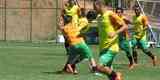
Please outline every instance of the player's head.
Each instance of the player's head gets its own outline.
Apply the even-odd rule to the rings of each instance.
[[[68,0],[69,7],[70,6],[76,5],[75,4],[74,0]]]
[[[72,16],[66,15],[64,17],[64,25],[65,25],[71,22],[72,20]]]
[[[122,16],[123,12],[124,12],[123,8],[117,7],[116,10],[116,12],[118,16]]]
[[[96,0],[95,2],[94,0],[93,6],[95,10],[99,13],[101,13],[104,7],[104,2],[103,4],[102,0]]]
[[[81,8],[80,11],[79,16],[82,17],[86,17],[86,12],[85,8]]]
[[[136,15],[139,16],[141,14],[141,10],[139,6],[135,6],[134,9]]]
[[[98,15],[96,11],[95,10],[91,10],[87,12],[87,18],[90,22],[91,21],[97,18],[97,14]]]

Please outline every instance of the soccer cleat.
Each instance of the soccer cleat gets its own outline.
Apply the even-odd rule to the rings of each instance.
[[[153,66],[156,66],[157,60],[157,56],[154,56],[152,60]]]
[[[116,72],[114,76],[113,74],[110,79],[111,80],[123,80],[122,75],[120,72]]]

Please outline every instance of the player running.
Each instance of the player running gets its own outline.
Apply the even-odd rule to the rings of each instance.
[[[120,72],[116,72],[110,68],[114,59],[116,55],[119,51],[118,34],[123,31],[127,28],[127,26],[122,19],[120,19],[118,15],[117,15],[111,11],[107,10],[105,5],[100,0],[96,0],[94,3],[94,8],[98,13],[100,15],[97,20],[98,20],[99,36],[99,44],[100,50],[99,65],[97,65],[97,71],[107,74],[110,80],[122,80],[122,76]]]
[[[124,29],[126,30],[122,32],[119,34],[119,47],[123,50],[124,50],[129,61],[129,69],[132,69],[134,66],[134,61],[132,55],[132,49],[130,37],[128,29]],[[125,20],[123,21],[127,24],[131,24],[131,23],[123,14],[124,10],[121,8],[116,8],[116,12],[119,17],[123,20]]]
[[[96,63],[95,63],[91,49],[88,47],[83,38],[81,33],[80,33],[82,29],[86,27],[88,25],[88,21],[87,20],[81,12],[81,15],[78,20],[78,26],[76,22],[75,24],[75,21],[73,21],[71,16],[68,16],[68,17],[65,23],[66,23],[65,27],[62,28],[63,32],[67,38],[67,39],[69,42],[70,48],[69,57],[67,63],[69,65],[70,65],[72,66],[69,66],[70,72],[71,73],[78,73],[76,72],[75,71],[75,65],[85,58],[87,58],[89,60],[90,64],[91,65],[93,70],[95,70],[96,66]]]
[[[75,3],[74,0],[68,0],[68,1],[65,5],[63,10],[62,8],[61,17],[59,17],[63,19],[61,19],[63,22],[62,24],[65,24],[64,21],[69,17],[66,16],[71,16],[75,19],[71,19],[77,24],[78,24],[78,13],[80,9],[79,8]],[[66,38],[64,36],[65,40],[65,47],[68,55],[69,48],[69,44]]]
[[[134,31],[133,36],[132,40],[133,38],[132,42],[133,46],[133,55],[134,61],[137,65],[137,57],[138,55],[136,51],[136,46],[137,46],[147,55],[152,59],[152,62],[154,66],[156,65],[157,57],[153,54],[152,53],[149,49],[148,50],[146,35],[147,37],[146,33],[148,28],[148,21],[147,16],[146,16],[142,14],[141,13],[140,9],[139,7],[135,7],[134,9],[135,13],[135,16],[133,16],[133,25],[134,25],[133,29]]]
[[[68,16],[72,16],[74,19],[71,20],[74,21],[75,24],[78,25],[78,14],[80,9],[79,9],[78,5],[75,4],[74,0],[68,0],[66,4],[65,2],[65,5],[61,12],[61,14],[59,22],[60,25],[58,26],[62,26],[61,27],[65,25],[67,23],[65,23],[68,18]],[[65,36],[64,34],[65,43],[64,43],[67,54],[67,55],[71,54],[69,52],[70,47],[69,42]],[[71,71],[71,64],[70,66],[67,62],[64,67],[63,71],[67,71],[65,72]],[[72,65],[72,67],[75,67],[75,65]]]

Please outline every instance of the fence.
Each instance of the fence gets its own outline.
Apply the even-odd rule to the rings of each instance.
[[[27,41],[52,40],[56,38],[58,33],[57,26],[57,16],[59,15],[61,7],[64,3],[66,0],[62,1],[64,0],[0,0],[0,40],[18,40]],[[93,0],[78,0],[78,2],[81,6],[89,9],[92,7],[91,2],[93,2]]]
[[[0,40],[17,40],[28,41],[51,40],[56,39],[56,38],[59,33],[57,29],[57,17],[59,14],[62,6],[66,0],[0,0]],[[87,9],[92,9],[93,7],[93,5],[92,4],[94,0],[77,0],[81,7],[83,7]],[[159,15],[160,12],[157,12],[159,9],[160,11],[159,6],[160,4],[155,2],[151,2],[152,3],[155,5],[150,8],[152,8],[152,10],[149,10],[152,16],[153,15]],[[128,0],[122,0],[122,5],[126,7],[130,7],[132,5],[128,4]],[[149,3],[142,2],[144,6],[144,8],[148,6],[150,3],[149,1]],[[155,6],[156,4],[156,7],[153,7]],[[145,12],[147,12],[146,10]],[[127,6],[128,5],[130,6]]]
[[[56,16],[58,16],[60,5],[60,0],[0,0],[0,40],[23,40],[27,41],[38,40],[47,40],[47,39],[56,37],[56,31],[57,33],[56,26]]]
[[[152,16],[160,17],[160,8],[159,10],[160,6],[160,1],[158,0],[140,0],[140,1],[143,6],[145,12]]]

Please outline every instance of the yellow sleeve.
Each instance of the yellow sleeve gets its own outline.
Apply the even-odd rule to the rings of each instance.
[[[85,18],[81,18],[79,21],[79,26],[80,30],[86,27],[87,27],[88,23],[88,20]]]
[[[142,18],[142,22],[144,26],[147,26],[149,22],[147,16],[143,16]]]
[[[124,24],[123,18],[122,20],[117,14],[113,13],[109,16],[111,17],[112,24],[116,26],[120,26]]]
[[[75,14],[79,15],[80,13],[80,9],[76,4],[75,6],[74,10],[75,9],[77,13]]]

